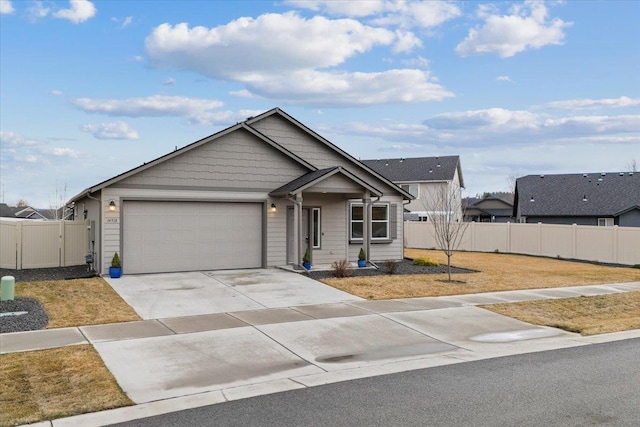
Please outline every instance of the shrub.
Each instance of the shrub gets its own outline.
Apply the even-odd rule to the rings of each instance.
[[[334,277],[339,278],[350,277],[351,275],[350,263],[345,259],[341,260],[335,261],[331,264],[332,269],[332,273]]]
[[[115,253],[112,259],[111,266],[114,267],[121,267],[121,262],[117,251]]]
[[[366,260],[366,254],[363,248],[361,248],[358,255],[358,259],[361,260]]]
[[[438,261],[428,258],[416,258],[413,260],[413,264],[417,266],[425,266],[436,267],[440,265]]]
[[[307,248],[303,256],[302,261],[305,262],[309,262],[311,261],[311,257],[310,253],[309,248]]]
[[[632,268],[639,269],[640,269],[640,264],[636,264],[632,266]]]
[[[392,260],[385,260],[383,266],[384,264],[384,270],[387,274],[391,275],[395,273],[397,268],[398,264],[396,261]]]

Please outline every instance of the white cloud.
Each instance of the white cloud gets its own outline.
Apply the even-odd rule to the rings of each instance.
[[[131,57],[131,61],[140,63],[144,61],[144,58],[142,56],[138,55]]]
[[[127,16],[123,21],[121,27],[124,28],[130,25],[133,21],[133,17],[131,16]]]
[[[265,111],[260,110],[240,110],[237,112],[228,111],[210,112],[203,112],[190,117],[189,121],[194,124],[203,125],[221,125],[243,121],[249,117],[259,115]]]
[[[494,80],[499,81],[501,81],[513,83],[513,82],[510,77],[506,75],[501,75],[503,76],[499,76]]]
[[[543,1],[527,1],[522,5],[512,6],[511,15],[498,15],[495,11],[485,7],[479,7],[479,15],[484,21],[483,27],[471,29],[465,39],[457,45],[455,50],[458,55],[463,57],[478,54],[489,54],[494,53],[504,58],[513,56],[528,49],[537,49],[549,45],[559,45],[563,43],[565,35],[564,29],[573,24],[557,18],[551,20],[547,19],[547,10]]]
[[[88,113],[99,113],[111,116],[146,117],[175,116],[183,116],[190,117],[223,106],[222,102],[218,100],[173,96],[156,95],[143,98],[109,99],[77,98],[72,101],[75,106]]]
[[[251,98],[254,96],[248,90],[244,89],[240,90],[234,91],[229,91],[229,95],[238,97],[243,98]]]
[[[224,25],[213,28],[199,26],[191,28],[185,23],[172,26],[166,23],[155,28],[145,41],[147,53],[153,65],[190,70],[212,78],[238,80],[243,81],[257,75],[287,72],[304,69],[338,66],[354,55],[366,52],[377,45],[392,45],[396,40],[395,33],[386,29],[370,27],[351,19],[330,20],[319,16],[306,19],[293,12],[282,14],[264,14],[255,19],[243,17]]]
[[[0,14],[12,14],[15,10],[9,0],[0,0]]]
[[[176,81],[173,77],[168,77],[162,84],[162,85],[167,86],[171,86],[175,85]]]
[[[285,0],[284,3],[295,7],[309,9],[315,11],[320,11],[332,15],[354,17],[363,17],[377,14],[382,12],[385,8],[385,3],[389,3],[388,1],[378,0],[359,1],[347,0]]]
[[[414,69],[395,69],[377,73],[302,71],[283,75],[263,76],[257,76],[256,80],[247,82],[247,88],[253,94],[294,104],[303,104],[307,106],[362,106],[374,104],[385,104],[406,103],[426,101],[440,101],[455,95],[433,81],[427,71]]]
[[[427,70],[397,69],[367,73],[325,69],[341,65],[352,56],[366,52],[376,46],[389,46],[396,52],[406,52],[421,45],[421,41],[411,32],[389,30],[367,26],[351,19],[331,20],[321,17],[306,19],[293,12],[283,14],[267,14],[254,18],[240,18],[227,24],[213,28],[197,27],[191,28],[185,23],[175,25],[163,24],[155,28],[146,40],[146,51],[153,65],[190,70],[210,78],[232,80],[245,84],[245,90],[233,92],[237,96],[257,96],[298,104],[321,106],[385,104],[440,100],[454,95],[437,83]]]
[[[56,89],[52,90],[49,93],[54,96],[62,96],[63,94],[63,92],[59,90],[54,90]]]
[[[31,5],[27,10],[27,16],[30,21],[34,22],[47,16],[50,12],[50,8],[45,7],[41,1],[34,1]]]
[[[96,13],[96,9],[93,3],[88,0],[69,0],[70,5],[70,9],[63,9],[58,11],[53,14],[54,18],[66,19],[74,23],[79,23],[84,22],[93,17]]]
[[[595,100],[591,99],[582,99],[570,100],[556,101],[548,103],[545,106],[549,108],[562,109],[588,109],[611,108],[636,107],[640,106],[640,98],[631,98],[624,96],[617,98],[599,99]]]
[[[372,20],[372,24],[387,26],[398,26],[404,28],[412,28],[414,27],[427,28],[437,27],[445,22],[460,16],[462,12],[453,2],[445,1],[395,1],[391,2],[385,2],[385,13],[378,18]]]
[[[464,147],[508,147],[526,144],[537,144],[541,147],[553,147],[560,142],[578,145],[586,141],[592,142],[597,141],[602,144],[637,144],[640,139],[640,115],[550,117],[545,114],[536,114],[522,110],[513,111],[500,108],[438,114],[425,120],[420,124],[382,124],[370,125],[362,123],[351,123],[338,128],[342,134],[376,137],[393,143],[436,144],[446,144],[458,149]]]
[[[399,30],[395,32],[397,40],[392,50],[395,53],[407,53],[411,52],[414,48],[418,47],[422,47],[422,41],[416,36],[411,32],[404,32]]]
[[[81,130],[87,132],[92,133],[95,138],[99,139],[138,140],[139,136],[137,131],[129,127],[127,123],[121,121],[117,122],[96,124],[89,124],[81,126]]]
[[[425,28],[435,27],[462,14],[456,3],[449,1],[381,0],[355,1],[349,0],[317,0],[313,1],[299,0],[289,0],[284,3],[299,8],[303,8],[336,16],[342,16],[358,18],[373,17],[372,24],[387,26],[398,26],[404,28],[420,27]]]
[[[78,151],[70,148],[56,147],[42,147],[42,153],[46,154],[50,154],[57,157],[61,157],[78,158],[82,154]]]

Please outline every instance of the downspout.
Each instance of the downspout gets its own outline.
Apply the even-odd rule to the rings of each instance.
[[[103,216],[102,210],[103,211],[102,207],[101,200],[92,196],[90,191],[87,191],[86,196],[88,199],[93,200],[98,202],[99,210],[99,220],[100,232],[103,232],[101,227],[103,222],[102,214]],[[96,263],[97,259],[95,249],[95,240],[93,241],[90,240],[90,250],[93,260],[92,270],[96,273]],[[101,270],[97,273],[102,274],[102,261],[99,265]],[[102,246],[102,239],[100,235],[100,241]],[[91,240],[91,232],[89,238]],[[102,254],[102,248],[101,246],[101,256]],[[95,231],[94,234],[95,237]]]

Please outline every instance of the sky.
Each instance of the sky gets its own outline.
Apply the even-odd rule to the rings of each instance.
[[[287,0],[283,1],[54,1],[0,0],[0,201],[14,206],[21,199],[38,208],[52,208],[91,186],[277,106],[358,159],[460,155],[466,195],[512,190],[513,178],[533,174],[630,171],[640,159],[640,1],[394,1]]]

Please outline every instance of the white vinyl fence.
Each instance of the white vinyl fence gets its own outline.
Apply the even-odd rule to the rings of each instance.
[[[574,225],[499,223],[482,223],[470,222],[468,226],[459,249],[468,251],[485,252],[498,252],[534,255],[629,265],[640,264],[640,227],[620,227],[616,226],[606,227]],[[405,247],[412,248],[432,249],[437,247],[434,236],[433,225],[427,222],[406,221],[404,225]]]
[[[88,251],[88,221],[42,221],[30,220],[26,221],[4,220],[0,219],[0,268],[17,269],[25,269],[81,265],[85,263],[85,256]]]

